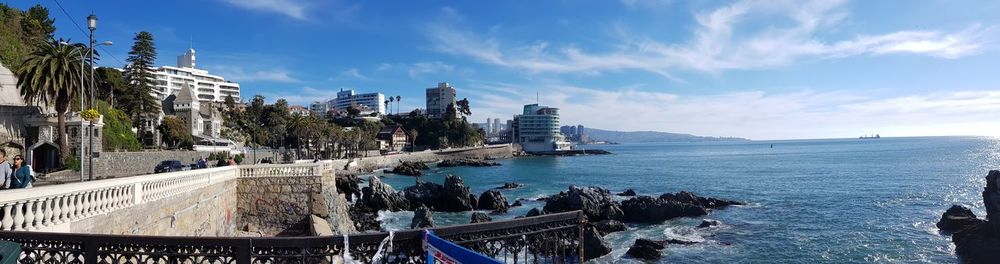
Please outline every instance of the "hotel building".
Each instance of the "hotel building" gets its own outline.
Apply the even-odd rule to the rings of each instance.
[[[154,69],[155,84],[151,92],[152,95],[160,100],[165,100],[169,95],[179,93],[185,85],[190,85],[194,87],[194,92],[197,100],[205,103],[216,102],[224,102],[227,96],[232,96],[238,103],[240,100],[240,85],[231,81],[227,81],[222,77],[210,74],[205,70],[195,68],[196,64],[195,49],[189,49],[186,53],[177,57],[177,67],[167,66],[161,66]]]
[[[571,149],[570,143],[565,141],[564,137],[560,132],[558,108],[543,106],[536,104],[530,104],[524,106],[522,115],[514,117],[518,123],[516,129],[517,141],[522,145],[522,149],[527,152],[545,152],[567,150]]]
[[[386,99],[382,93],[371,93],[357,94],[352,90],[345,90],[341,89],[341,91],[337,93],[337,97],[327,102],[329,108],[334,109],[341,110],[349,108],[352,105],[357,105],[383,115],[387,113],[384,102]]]

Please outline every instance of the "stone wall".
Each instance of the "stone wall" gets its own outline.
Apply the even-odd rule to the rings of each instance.
[[[102,152],[99,158],[94,158],[94,174],[97,179],[123,177],[148,174],[153,174],[156,165],[165,160],[178,160],[185,164],[192,164],[202,157],[207,157],[210,153],[205,152],[187,151],[151,151],[149,152]]]
[[[385,156],[379,156],[356,159],[352,165],[345,170],[345,165],[348,164],[348,160],[334,160],[333,165],[338,174],[346,174],[364,172],[368,172],[382,168],[389,168],[398,164],[402,161],[407,162],[432,162],[445,159],[466,158],[508,158],[512,156],[511,144],[500,145],[487,147],[467,148],[453,150],[412,152]]]
[[[339,233],[354,233],[353,225],[350,221],[347,211],[345,199],[337,194],[333,175],[323,176],[276,177],[240,178],[237,190],[238,201],[237,208],[240,230],[267,236],[288,236],[305,235],[309,233],[309,216],[314,215],[326,219],[332,228]]]
[[[236,193],[238,180],[229,180],[223,182],[185,192],[154,201],[87,218],[71,223],[69,232],[80,233],[143,235],[188,236],[237,236],[235,214],[237,209]]]

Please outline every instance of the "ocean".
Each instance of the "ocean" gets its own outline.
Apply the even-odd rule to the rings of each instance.
[[[605,237],[615,249],[611,254],[593,261],[599,263],[642,263],[622,256],[637,237],[656,239],[678,238],[703,242],[695,245],[669,245],[660,263],[958,263],[950,237],[940,234],[935,226],[942,213],[952,204],[968,205],[979,217],[984,217],[981,193],[989,169],[1000,169],[1000,139],[984,137],[917,137],[913,138],[851,139],[684,143],[656,143],[586,146],[611,151],[611,155],[518,158],[498,161],[504,166],[481,168],[466,167],[433,169],[422,180],[441,183],[446,174],[460,175],[476,195],[507,182],[523,183],[526,187],[502,191],[510,203],[523,197],[525,206],[513,208],[507,215],[492,216],[494,220],[514,218],[544,204],[533,199],[558,193],[571,185],[603,187],[616,193],[631,187],[641,195],[659,195],[666,192],[691,191],[698,195],[743,201],[748,204],[713,211],[705,217],[675,219],[659,224],[630,225],[630,230],[610,234]],[[398,230],[407,228],[413,212],[384,212],[379,214],[386,228]],[[435,212],[433,216],[438,226],[468,223],[472,212],[454,213]],[[384,181],[399,190],[414,183],[414,177],[375,173],[384,176]],[[722,226],[704,229],[693,228],[704,219],[721,220]]]

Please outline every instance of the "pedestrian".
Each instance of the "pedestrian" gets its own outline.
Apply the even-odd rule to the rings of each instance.
[[[4,149],[0,148],[0,190],[9,189],[11,184],[11,178],[14,172],[13,168],[13,164],[6,160],[5,159],[7,153]]]
[[[234,159],[230,156],[227,161],[227,166],[232,166],[236,165],[236,163]]]
[[[30,165],[24,164],[23,157],[20,155],[16,155],[13,160],[14,160],[14,173],[11,178],[12,178],[11,189],[30,188],[34,179],[33,172]]]
[[[202,157],[198,159],[197,163],[197,167],[200,169],[208,168],[207,167],[207,160],[203,157]]]

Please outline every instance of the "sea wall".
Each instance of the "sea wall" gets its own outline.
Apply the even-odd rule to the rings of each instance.
[[[236,236],[236,222],[233,217],[237,209],[237,180],[228,180],[219,183],[177,194],[161,199],[98,215],[70,223],[70,232],[79,233],[145,235],[186,236]]]
[[[333,165],[338,174],[345,174],[369,172],[377,169],[393,167],[401,162],[432,162],[446,159],[465,158],[495,158],[499,159],[512,157],[512,149],[510,144],[505,144],[482,147],[477,147],[446,150],[431,150],[390,155],[361,158],[351,161],[342,159],[333,161]]]
[[[238,201],[237,206],[239,230],[259,234],[263,236],[292,236],[309,234],[309,219],[311,215],[326,219],[332,229],[339,233],[353,233],[354,229],[347,212],[346,199],[337,194],[333,174],[324,176],[308,176],[240,178],[237,193]]]

